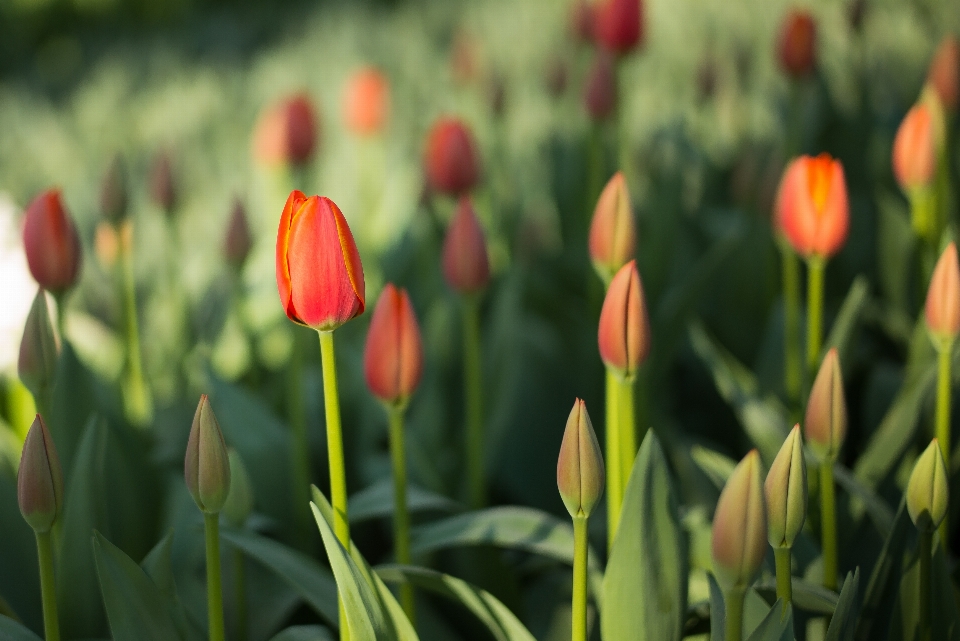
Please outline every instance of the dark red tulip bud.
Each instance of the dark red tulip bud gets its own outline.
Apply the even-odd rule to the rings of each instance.
[[[283,101],[263,113],[256,127],[254,142],[255,156],[266,165],[287,164],[302,166],[309,162],[315,154],[319,132],[319,121],[310,98],[302,92]]]
[[[794,78],[802,78],[813,72],[816,62],[816,24],[812,15],[806,11],[798,10],[792,10],[786,17],[782,25],[778,42],[778,51],[780,64],[785,73]]]
[[[584,100],[587,111],[593,121],[602,121],[613,115],[617,104],[617,83],[613,61],[609,54],[599,52],[589,72],[585,89]]]
[[[170,214],[175,206],[177,194],[173,174],[172,160],[168,152],[160,152],[155,156],[150,173],[150,195],[153,200],[165,213]]]
[[[596,6],[594,18],[594,34],[598,45],[615,54],[622,55],[630,52],[642,43],[644,32],[642,4],[640,0],[605,0]]]
[[[251,249],[253,242],[245,208],[242,202],[238,197],[235,201],[224,240],[224,254],[228,262],[238,270],[242,268]]]
[[[128,193],[126,169],[121,155],[117,154],[113,159],[103,179],[100,196],[101,208],[102,215],[115,226],[127,217],[128,203]]]
[[[479,177],[479,162],[475,144],[468,128],[462,121],[454,118],[441,118],[433,126],[428,136],[424,162],[428,182],[434,190],[450,195],[457,195],[467,192],[477,184]]]
[[[77,231],[62,203],[59,190],[51,189],[41,194],[27,207],[24,219],[23,234],[24,248],[31,273],[40,286],[55,294],[62,293],[74,285],[79,275],[82,256],[80,241]]]
[[[477,292],[485,287],[489,282],[490,274],[486,243],[483,231],[469,198],[465,196],[460,199],[457,210],[449,226],[443,249],[443,271],[448,284],[457,291],[464,294]]]

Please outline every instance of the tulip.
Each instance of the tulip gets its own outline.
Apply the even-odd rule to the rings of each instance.
[[[441,118],[433,126],[429,133],[425,150],[424,163],[427,180],[431,188],[441,193],[452,195],[461,195],[473,188],[479,181],[479,162],[475,143],[469,130],[463,122],[454,118]]]
[[[423,363],[423,350],[418,322],[407,292],[388,283],[385,287],[373,312],[364,353],[364,372],[368,388],[383,402],[392,406],[403,406],[412,394],[421,379]]]
[[[75,284],[79,274],[82,258],[80,241],[76,228],[62,204],[60,190],[52,189],[39,195],[26,209],[23,226],[23,242],[29,268],[34,278],[42,287],[57,296],[62,294]]]
[[[128,209],[128,198],[127,175],[122,156],[118,153],[113,159],[103,179],[101,186],[100,199],[101,213],[107,221],[116,226],[127,217]]]
[[[149,187],[152,200],[168,215],[172,212],[176,203],[177,195],[173,173],[172,160],[168,152],[160,152],[154,158],[150,173]]]
[[[225,236],[223,250],[228,263],[238,270],[242,268],[252,248],[253,242],[245,208],[241,200],[238,197],[235,201]]]
[[[605,0],[595,6],[594,25],[594,34],[597,42],[600,46],[617,55],[624,55],[643,43],[644,30],[642,4],[640,0]]]
[[[343,106],[344,120],[348,128],[357,135],[367,136],[382,132],[388,117],[389,107],[389,84],[386,76],[375,67],[365,67],[354,74],[349,80],[345,90]]]
[[[906,505],[911,519],[919,531],[919,560],[920,564],[919,579],[919,639],[929,641],[931,622],[931,564],[933,532],[940,526],[942,537],[946,534],[946,518],[949,506],[949,482],[948,473],[938,440],[934,438],[916,462],[910,477],[906,492]],[[941,538],[941,543],[946,547],[946,538]]]
[[[777,224],[798,254],[806,258],[813,256],[828,258],[834,255],[843,245],[847,237],[849,221],[847,193],[842,164],[827,154],[822,154],[816,157],[802,156],[789,163],[780,185],[775,206]]]
[[[27,318],[19,350],[18,367],[18,374],[21,381],[31,392],[41,408],[45,408],[49,399],[48,395],[53,385],[59,353],[59,346],[51,322],[45,293],[41,288],[35,297]]]
[[[925,320],[936,345],[952,343],[960,331],[960,267],[955,243],[951,242],[944,250],[936,264],[928,290],[925,307]]]
[[[635,224],[628,189],[622,172],[617,172],[610,180],[602,192],[595,208],[589,234],[589,252],[595,269],[605,283],[609,282],[615,273],[633,256],[635,247]]]
[[[593,41],[594,35],[595,14],[593,3],[587,0],[576,0],[571,7],[570,12],[570,31],[575,41],[579,43],[588,43]]]
[[[304,93],[300,93],[286,99],[264,112],[258,121],[254,136],[254,154],[263,164],[270,165],[286,164],[301,167],[309,163],[315,152],[319,135],[319,121],[310,98]]]
[[[485,235],[469,198],[463,195],[460,200],[453,218],[449,225],[443,247],[442,262],[444,275],[448,283],[453,289],[462,294],[474,294],[485,288],[490,281],[490,272]]]
[[[805,11],[795,9],[789,12],[782,25],[778,42],[778,54],[781,67],[787,74],[796,79],[808,76],[813,70],[816,63],[816,24],[812,15]]]
[[[900,125],[893,143],[892,158],[893,172],[902,189],[906,192],[929,188],[935,176],[936,166],[936,152],[931,114],[929,108],[924,104],[919,104],[910,109]]]
[[[290,195],[283,209],[279,227],[276,254],[276,273],[281,302],[289,319],[322,332],[331,331],[364,311],[364,276],[359,254],[351,232],[341,211],[329,198],[317,196],[306,197],[302,192],[294,190]]]
[[[803,446],[800,431],[800,425],[796,425],[785,440],[769,471],[764,485],[764,489],[768,519],[768,539],[775,552],[778,597],[784,600],[784,606],[792,600],[791,549],[805,521],[807,506],[807,489],[806,468],[803,456]]]
[[[942,40],[933,57],[928,71],[927,82],[933,86],[944,108],[951,112],[956,111],[958,104],[958,95],[960,95],[960,44],[955,36],[949,35]]]
[[[599,52],[588,74],[584,97],[584,103],[589,116],[595,121],[602,121],[612,116],[615,111],[617,103],[617,82],[613,62],[609,54]]]
[[[632,378],[641,364],[646,360],[650,347],[650,328],[642,285],[635,261],[632,260],[618,270],[611,281],[602,307],[599,321],[598,342],[601,357],[606,366],[612,369],[622,378]]]

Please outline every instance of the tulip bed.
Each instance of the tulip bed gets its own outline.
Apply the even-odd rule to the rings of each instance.
[[[287,7],[289,37],[257,44],[252,52],[188,61],[190,38],[109,49],[50,92],[50,64],[0,82],[0,285],[9,305],[0,325],[0,639],[149,641],[676,640],[934,641],[960,638],[960,469],[953,404],[960,363],[960,268],[956,247],[960,193],[960,16],[954,2],[818,4],[812,7],[643,3],[633,0],[483,1],[472,4],[415,2],[394,7]],[[80,29],[60,47],[88,46]]]

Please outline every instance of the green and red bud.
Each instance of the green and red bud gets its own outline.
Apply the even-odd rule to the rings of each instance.
[[[792,547],[795,539],[802,529],[806,516],[807,500],[806,468],[803,455],[803,445],[799,423],[793,428],[781,447],[768,472],[764,487],[768,524],[768,537],[771,547]]]
[[[642,285],[635,261],[631,260],[616,273],[609,285],[600,315],[598,334],[598,344],[600,355],[605,365],[615,371],[621,378],[630,379],[648,356],[650,348],[650,328]]]
[[[605,470],[601,450],[584,401],[577,399],[567,419],[557,465],[557,486],[565,506],[572,517],[588,517],[603,495],[605,480]]]
[[[383,402],[393,406],[404,406],[420,382],[423,366],[423,350],[419,325],[412,304],[406,291],[388,283],[381,294],[372,316],[364,353],[364,372],[367,384],[372,393]]]
[[[194,417],[188,441],[184,465],[186,486],[197,505],[204,513],[215,514],[221,511],[227,499],[231,483],[230,467],[226,445],[220,428],[209,402],[207,395],[202,395]]]
[[[726,590],[735,586],[743,588],[749,586],[761,568],[767,549],[767,518],[761,482],[760,460],[756,450],[751,450],[736,467],[728,479],[721,493],[714,516],[712,531],[712,553],[714,572],[721,586]]]
[[[31,273],[40,286],[56,295],[64,292],[74,285],[79,275],[82,258],[80,239],[75,226],[62,202],[60,191],[56,189],[50,189],[37,196],[26,209],[23,225],[23,242],[29,268]]]
[[[112,224],[116,226],[127,217],[128,209],[128,191],[126,171],[121,154],[117,154],[113,158],[101,183],[100,200],[101,212],[104,218]]]
[[[634,217],[626,182],[622,172],[617,172],[610,180],[601,193],[595,209],[589,232],[589,252],[594,268],[605,283],[609,282],[617,271],[633,257],[636,240]]]
[[[486,287],[490,278],[489,261],[484,233],[468,196],[462,196],[460,200],[455,214],[448,228],[443,248],[442,260],[443,272],[446,280],[453,289],[462,294],[476,293]]]
[[[836,348],[831,348],[824,358],[810,392],[806,410],[804,426],[804,436],[812,451],[822,460],[835,461],[846,437],[847,427],[847,414],[843,383],[838,354]]]
[[[222,508],[223,515],[230,524],[238,528],[242,527],[254,509],[254,495],[251,480],[241,457],[235,449],[228,448],[228,458],[230,473],[230,486],[226,501]]]
[[[41,417],[38,413],[25,439],[17,476],[17,495],[20,512],[25,520],[36,533],[48,532],[51,528],[62,510],[64,494],[63,475],[56,449],[51,436]]]
[[[238,271],[242,268],[253,246],[253,240],[245,208],[242,201],[238,197],[234,203],[224,240],[223,250],[226,261]]]
[[[906,493],[906,503],[910,517],[918,529],[926,531],[934,531],[946,517],[948,506],[948,480],[947,471],[938,441],[935,437],[916,462],[909,480]]]
[[[21,381],[38,400],[52,387],[56,370],[59,348],[50,318],[45,292],[41,288],[35,297],[27,318],[19,350],[18,367],[18,374]]]
[[[951,344],[960,332],[960,267],[955,243],[951,242],[943,251],[934,269],[928,290],[925,306],[925,318],[927,326],[938,347]]]

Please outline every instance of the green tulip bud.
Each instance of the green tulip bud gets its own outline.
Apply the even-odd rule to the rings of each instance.
[[[746,588],[751,583],[760,569],[766,554],[767,517],[761,485],[761,475],[759,455],[755,449],[747,454],[730,475],[721,493],[714,516],[712,534],[712,554],[715,575],[724,591],[734,587]]]
[[[562,499],[571,517],[588,517],[603,494],[605,479],[605,472],[602,454],[591,422],[584,401],[577,399],[567,421],[560,450],[557,467],[557,485]]]
[[[821,459],[835,460],[844,442],[847,428],[847,416],[842,377],[837,350],[833,347],[826,355],[811,389],[806,411],[804,427],[804,436],[812,451]]]
[[[56,449],[50,434],[39,413],[35,419],[25,439],[17,476],[17,493],[19,508],[25,520],[36,533],[48,532],[51,528],[62,510],[64,487],[62,471]]]
[[[908,483],[906,495],[906,502],[909,514],[917,528],[924,531],[934,531],[945,518],[948,507],[948,486],[947,471],[938,441],[935,437],[915,464]]]
[[[189,437],[185,458],[185,478],[187,487],[199,508],[205,513],[216,514],[222,509],[227,498],[231,482],[230,468],[227,450],[221,430],[209,402],[207,395],[202,395],[195,414]]]
[[[772,547],[792,547],[795,539],[801,530],[806,516],[807,496],[806,468],[803,456],[803,447],[799,424],[795,425],[781,447],[767,475],[764,487],[768,520],[768,539]]]
[[[20,379],[39,402],[51,388],[55,375],[59,349],[50,318],[45,292],[41,288],[35,297],[26,321],[20,346],[18,362],[18,374]]]
[[[254,504],[254,499],[251,480],[241,457],[235,449],[229,447],[228,454],[230,473],[230,487],[226,502],[223,506],[222,511],[228,522],[237,528],[242,527],[253,510]]]

